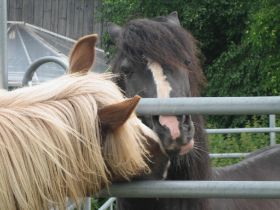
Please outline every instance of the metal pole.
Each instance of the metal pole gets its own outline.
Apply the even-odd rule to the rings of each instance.
[[[7,89],[8,80],[7,73],[7,1],[5,0],[0,0],[0,88],[4,88]]]
[[[25,86],[29,85],[30,82],[32,82],[32,78],[37,69],[42,65],[46,63],[51,62],[55,63],[59,65],[66,70],[68,69],[68,63],[62,59],[54,56],[44,56],[46,57],[42,57],[34,61],[28,68],[25,73],[23,77],[22,85]]]
[[[227,114],[231,115],[254,114],[276,114],[280,113],[280,97],[278,96],[271,97],[269,96],[265,97],[204,97],[198,98],[194,97],[184,98],[169,98],[165,99],[151,98],[142,98],[137,108],[137,112],[141,115],[151,114],[152,115],[169,115],[192,114],[209,114],[222,115]]]
[[[273,129],[274,127],[275,129],[276,123],[276,116],[274,115],[269,115],[269,127]],[[270,144],[271,146],[276,144],[276,136],[275,132],[270,132]]]
[[[110,208],[110,210],[113,209],[113,204],[116,200],[116,198],[112,197],[113,198],[109,198],[98,210],[108,210],[106,209]]]
[[[107,190],[103,190],[99,196],[104,196],[106,197],[111,196],[133,198],[139,197],[140,198],[209,198],[280,198],[280,181],[144,181],[140,182],[137,182],[121,184],[115,184],[109,188],[109,193]]]
[[[213,153],[209,154],[210,158],[243,158],[250,154],[251,153]]]
[[[221,134],[238,133],[269,133],[280,132],[280,127],[271,127],[269,128],[237,128],[219,129],[206,129],[206,132],[209,134]]]
[[[91,210],[91,197],[86,197],[83,208],[83,210]]]

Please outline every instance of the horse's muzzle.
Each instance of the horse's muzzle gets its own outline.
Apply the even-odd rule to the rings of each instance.
[[[170,126],[162,125],[160,122],[161,126],[157,128],[157,133],[161,134],[159,135],[167,152],[170,154],[175,154],[184,155],[188,153],[194,146],[194,135],[195,131],[194,124],[191,119],[191,115],[186,115],[182,116],[176,116],[176,118],[178,121],[177,125],[179,130],[179,134],[175,139],[171,132]],[[165,119],[169,119],[169,117],[165,117]],[[174,118],[175,116],[169,116]]]

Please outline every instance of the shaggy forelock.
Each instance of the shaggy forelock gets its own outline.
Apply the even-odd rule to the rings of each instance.
[[[189,71],[192,91],[195,95],[204,84],[205,79],[201,69],[200,63],[197,57],[199,53],[196,46],[196,41],[190,33],[189,33],[181,27],[168,22],[164,18],[151,20],[145,19],[138,19],[130,21],[124,26],[121,34],[118,40],[118,46],[119,50],[114,68],[118,68],[118,60],[125,57],[136,63],[145,62],[144,58],[148,58],[164,66],[167,66],[174,70],[184,70]]]

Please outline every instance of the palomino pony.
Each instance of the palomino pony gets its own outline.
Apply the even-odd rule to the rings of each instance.
[[[205,79],[197,57],[199,56],[195,39],[185,30],[181,27],[176,11],[167,16],[150,19],[138,19],[128,22],[123,28],[113,24],[109,25],[109,34],[116,44],[117,52],[112,67],[112,72],[119,75],[117,82],[128,97],[137,94],[143,97],[155,98],[186,97],[199,96],[200,89],[204,83]],[[171,164],[167,174],[167,180],[206,180],[210,179],[217,180],[280,180],[280,165],[274,161],[280,158],[280,147],[275,147],[256,153],[240,163],[232,166],[212,170],[210,166],[206,138],[203,128],[203,119],[199,116],[183,115],[185,116],[146,116],[142,118],[143,122],[158,134],[171,160]],[[118,199],[118,205],[119,209],[131,210],[144,209],[160,210],[164,209],[169,210],[190,209],[194,210],[203,209],[223,210],[248,209],[280,209],[279,200],[262,200],[262,206],[260,200],[238,199],[217,200],[195,199]],[[268,175],[261,170],[269,170]]]
[[[160,150],[159,141],[157,135],[140,121],[133,112],[140,98],[125,99],[119,89],[111,80],[112,75],[88,73],[94,59],[96,36],[92,35],[81,39],[75,46],[70,57],[70,71],[78,73],[61,77],[37,86],[22,88],[10,92],[0,91],[0,160],[1,164],[0,177],[0,209],[19,210],[42,209],[65,209],[67,196],[78,204],[78,208],[80,198],[89,195],[93,195],[102,188],[107,186],[113,181],[125,181],[139,174],[148,173],[151,163],[147,164],[148,157],[154,158],[148,153],[157,151],[158,155]],[[88,61],[87,56],[91,57]]]

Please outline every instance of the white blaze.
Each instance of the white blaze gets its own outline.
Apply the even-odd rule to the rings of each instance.
[[[148,63],[148,67],[151,71],[154,79],[154,81],[156,85],[157,93],[157,97],[160,98],[170,98],[170,93],[172,89],[166,77],[163,72],[161,65],[156,62],[150,61],[149,59]]]
[[[170,98],[170,93],[172,89],[169,82],[168,82],[166,77],[160,64],[159,63],[148,60],[148,67],[151,71],[153,76],[154,81],[156,85],[157,94],[157,98]],[[175,140],[179,137],[180,137],[180,132],[178,119],[174,116],[160,116],[159,119],[160,124],[167,127],[169,130],[171,134],[172,139]]]

